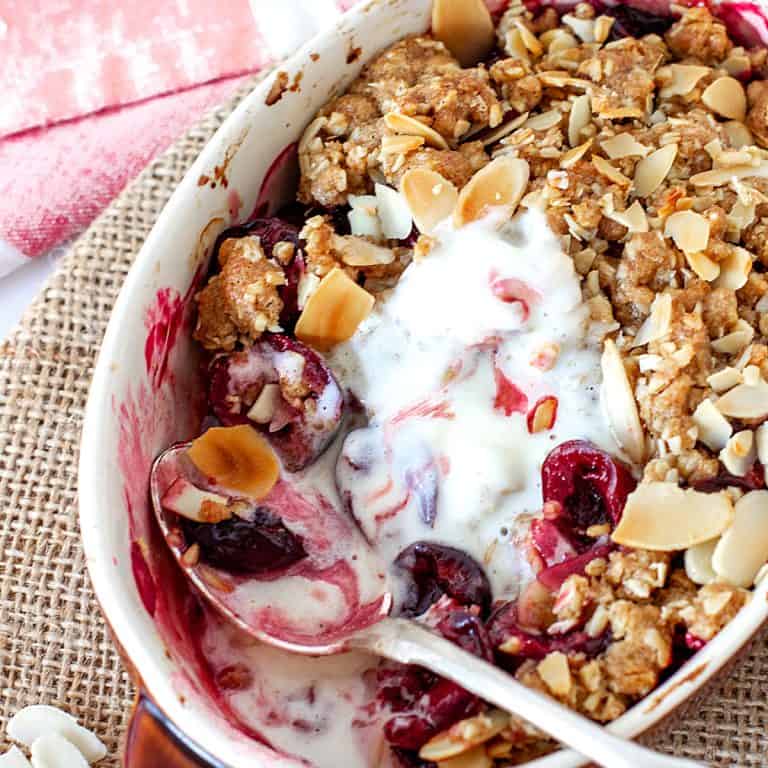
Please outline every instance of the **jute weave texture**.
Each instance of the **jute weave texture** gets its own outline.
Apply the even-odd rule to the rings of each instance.
[[[119,766],[119,746],[126,728],[134,693],[93,597],[80,544],[77,517],[77,463],[81,424],[93,365],[112,307],[128,269],[171,192],[213,132],[255,82],[254,78],[232,101],[211,113],[144,170],[75,244],[26,315],[17,331],[0,348],[0,735],[8,718],[25,705],[45,702],[67,709],[108,743],[110,755],[100,766]],[[768,766],[768,647],[762,639],[730,674],[661,735],[647,739],[653,746],[721,766]]]

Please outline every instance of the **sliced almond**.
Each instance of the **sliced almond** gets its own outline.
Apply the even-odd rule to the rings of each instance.
[[[715,282],[715,286],[729,289],[734,291],[743,287],[746,283],[752,268],[753,260],[753,254],[743,248],[736,246],[731,246],[728,256],[723,260],[719,262],[720,266],[720,273]]]
[[[735,181],[753,177],[764,178],[768,177],[768,162],[764,162],[757,166],[750,165],[739,167],[720,168],[696,174],[690,178],[690,182],[696,186],[721,186]]]
[[[304,309],[311,295],[315,292],[321,281],[319,277],[313,273],[309,272],[303,272],[299,280],[297,292],[297,301],[298,309]]]
[[[697,252],[693,253],[685,253],[686,259],[689,266],[694,273],[703,280],[711,282],[717,279],[720,273],[720,264],[711,259],[702,252]]]
[[[636,402],[621,356],[613,340],[606,339],[601,360],[603,381],[601,391],[601,401],[613,436],[634,463],[642,463],[645,453],[645,440]]]
[[[680,489],[675,482],[642,482],[628,497],[621,520],[612,535],[613,540],[622,545],[658,551],[669,551],[682,550],[720,535],[730,524],[733,518],[733,509],[729,496],[725,493],[705,493],[691,489]]]
[[[633,182],[608,161],[597,155],[592,156],[592,162],[597,171],[602,175],[609,179],[610,181],[623,187],[629,187]]]
[[[576,147],[580,144],[581,138],[581,131],[590,124],[592,115],[590,97],[587,93],[575,98],[569,114],[568,131],[568,136],[570,147]]]
[[[49,732],[39,737],[31,746],[31,761],[34,768],[88,768],[88,763],[78,748],[61,735]]]
[[[686,253],[698,253],[704,251],[708,245],[710,233],[710,221],[702,215],[690,210],[683,210],[672,214],[667,219],[665,225],[665,236],[672,238],[679,249]]]
[[[53,706],[36,704],[25,707],[18,711],[7,723],[7,735],[15,741],[29,747],[39,738],[48,733],[55,733],[64,738],[78,749],[88,762],[95,762],[105,758],[107,751],[106,746],[90,731],[80,725],[74,717]]]
[[[639,142],[630,133],[621,133],[603,140],[599,143],[610,159],[619,159],[629,157],[646,157],[650,151],[650,148]]]
[[[571,689],[572,685],[572,679],[567,656],[563,653],[559,651],[548,653],[543,660],[539,662],[536,668],[539,675],[552,693],[556,696],[567,696]]]
[[[629,208],[624,211],[613,211],[609,213],[603,213],[606,217],[628,228],[628,234],[648,232],[649,228],[647,216],[641,204],[636,200]]]
[[[635,169],[633,188],[634,195],[638,197],[646,197],[650,195],[657,189],[667,176],[675,161],[678,150],[678,144],[669,144],[655,151],[639,161]]]
[[[298,339],[320,350],[327,350],[336,344],[351,338],[359,325],[370,313],[375,303],[374,297],[357,284],[340,268],[336,267],[324,277],[307,302],[296,325],[295,334]]]
[[[422,136],[400,135],[384,135],[381,140],[381,151],[383,155],[394,154],[400,154],[404,155],[417,150],[425,144],[425,138]]]
[[[728,139],[730,146],[736,149],[748,146],[754,145],[754,140],[751,132],[747,126],[742,122],[738,121],[727,121],[722,127]]]
[[[548,130],[556,126],[561,122],[563,114],[559,109],[552,109],[529,118],[522,127],[535,131],[541,131]]]
[[[662,338],[668,334],[671,326],[672,308],[672,295],[667,293],[658,293],[651,306],[651,311],[649,315],[641,326],[631,344],[632,348],[644,345]]]
[[[232,517],[232,512],[227,507],[228,499],[224,496],[199,489],[183,477],[179,477],[168,489],[163,496],[161,503],[164,508],[187,519],[203,523],[217,523]]]
[[[267,441],[249,424],[227,427],[213,427],[194,440],[186,454],[201,473],[219,486],[237,491],[257,500],[267,496],[279,478],[280,468],[276,455]]]
[[[568,26],[579,39],[585,43],[591,43],[595,42],[595,19],[583,19],[571,14],[564,14],[561,19],[562,23]]]
[[[483,0],[434,0],[432,8],[432,32],[435,38],[443,42],[464,67],[474,66],[491,51],[495,43],[494,25],[489,10]]]
[[[766,482],[768,485],[768,422],[763,422],[755,431],[755,442],[758,459],[762,464]]]
[[[761,379],[756,387],[745,384],[739,384],[720,397],[715,404],[719,411],[730,418],[745,419],[765,419],[768,415],[768,383]]]
[[[742,375],[740,371],[733,367],[727,367],[711,375],[707,378],[707,382],[712,389],[717,393],[722,393],[734,387],[738,384],[742,383]]]
[[[9,750],[1,754],[0,755],[0,768],[33,768],[32,765],[22,751],[17,748],[19,747],[11,746]]]
[[[604,43],[607,39],[613,26],[615,19],[610,16],[601,15],[596,18],[594,22],[594,33],[595,41],[599,43]]]
[[[519,18],[514,19],[514,23],[520,33],[523,42],[527,50],[535,57],[541,56],[543,52],[543,46],[539,40],[524,23],[523,19],[518,17]]]
[[[454,226],[461,227],[484,216],[491,208],[502,207],[506,209],[511,217],[514,212],[527,186],[530,173],[528,163],[524,160],[500,155],[475,174],[459,193],[456,207],[453,214]]]
[[[720,460],[730,474],[739,477],[745,476],[753,466],[757,457],[754,434],[751,430],[742,430],[731,437],[724,448],[719,453]]]
[[[747,103],[745,91],[741,83],[733,77],[727,76],[717,79],[706,88],[702,94],[702,102],[715,112],[723,117],[740,121],[745,121]]]
[[[276,410],[277,406],[281,399],[281,393],[280,386],[275,383],[267,383],[263,387],[260,393],[247,413],[248,418],[255,423],[265,425],[271,422]]]
[[[515,28],[507,31],[504,42],[504,51],[511,57],[518,60],[529,63],[531,58],[526,47],[519,29]]]
[[[577,162],[583,158],[592,145],[593,140],[589,139],[581,145],[571,149],[563,155],[560,160],[560,169],[567,169],[573,167]]]
[[[333,249],[345,264],[355,267],[365,267],[391,264],[395,260],[395,255],[392,249],[374,244],[360,237],[349,235],[342,236],[334,235],[332,241]]]
[[[660,68],[657,72],[657,80],[665,83],[659,91],[659,96],[663,99],[668,99],[674,96],[684,96],[691,92],[700,80],[711,71],[708,67],[694,65],[672,64],[667,67]]]
[[[484,147],[488,147],[498,142],[525,124],[529,116],[529,112],[525,112],[509,121],[500,125],[489,133],[483,133],[476,138],[481,141]]]
[[[529,432],[533,434],[549,430],[554,426],[556,418],[558,405],[558,399],[552,396],[542,398],[537,402],[528,416],[527,422]]]
[[[721,338],[711,342],[712,348],[719,354],[733,355],[741,352],[751,343],[754,336],[754,330],[751,325],[742,319],[737,322],[735,329]]]
[[[733,428],[728,421],[710,399],[705,399],[697,407],[692,416],[692,420],[698,431],[698,439],[713,451],[720,451],[725,448],[733,432]]]
[[[470,718],[465,719],[453,725],[449,729],[438,734],[425,743],[419,751],[419,757],[424,760],[439,762],[467,752],[476,746],[485,743],[500,733],[509,723],[509,715],[501,710],[493,709]]]
[[[733,523],[723,534],[716,546],[712,558],[712,566],[718,577],[727,583],[737,587],[748,587],[752,585],[758,572],[768,559],[768,491],[758,490],[746,493],[736,504]]]
[[[378,202],[378,215],[384,237],[388,239],[403,239],[408,237],[411,233],[413,222],[408,204],[398,191],[384,184],[375,183],[375,195]]]
[[[695,583],[701,585],[710,583],[716,580],[717,576],[712,566],[712,557],[719,539],[713,539],[690,547],[685,551],[684,560],[684,564],[686,575]]]
[[[370,208],[354,207],[347,213],[351,233],[356,236],[367,236],[379,241],[382,237],[381,225],[375,208],[372,213]]]
[[[414,221],[420,232],[431,234],[434,230],[438,223],[449,217],[456,206],[458,198],[458,191],[454,185],[437,172],[424,168],[415,168],[406,172],[402,178],[400,188],[402,194],[409,208]]]
[[[547,44],[547,52],[550,54],[556,54],[568,50],[576,48],[579,44],[577,39],[570,33],[562,29],[557,29],[551,39]]]
[[[384,120],[386,127],[398,134],[423,138],[426,143],[431,146],[440,149],[449,149],[449,145],[443,136],[432,128],[424,123],[412,117],[396,112],[390,112],[385,115]]]
[[[539,72],[538,76],[543,85],[547,85],[559,88],[567,88],[569,87],[587,91],[592,84],[589,80],[572,77],[568,72],[560,71],[546,71],[544,72]]]
[[[483,746],[478,746],[469,751],[455,757],[444,760],[437,763],[437,768],[493,768],[493,761],[486,752]]]

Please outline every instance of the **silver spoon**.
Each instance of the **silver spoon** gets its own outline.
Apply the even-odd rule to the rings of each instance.
[[[414,621],[389,616],[393,596],[383,589],[376,599],[366,601],[363,618],[352,622],[345,618],[329,625],[325,631],[300,635],[292,628],[285,632],[273,623],[247,617],[244,607],[264,581],[254,578],[233,582],[230,575],[207,566],[203,567],[184,556],[184,543],[179,534],[176,514],[164,510],[161,500],[168,484],[162,470],[166,463],[177,466],[189,445],[181,444],[168,449],[156,459],[152,469],[150,489],[154,511],[164,537],[186,575],[202,595],[228,620],[259,641],[295,653],[314,656],[335,654],[355,650],[371,653],[399,663],[418,665],[454,682],[470,692],[508,712],[519,716],[586,758],[608,768],[702,768],[702,764],[691,760],[660,754],[618,736],[552,699],[526,687],[509,674],[473,655]],[[238,589],[245,589],[247,600],[237,603]]]

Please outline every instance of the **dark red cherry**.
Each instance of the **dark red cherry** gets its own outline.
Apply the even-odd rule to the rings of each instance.
[[[553,591],[558,590],[564,581],[571,575],[583,575],[588,564],[599,557],[607,559],[611,552],[615,549],[615,545],[606,538],[598,539],[596,543],[580,554],[567,558],[540,571],[537,575],[537,580],[546,587]]]
[[[765,473],[763,465],[757,460],[752,468],[743,476],[736,476],[726,472],[722,472],[715,476],[693,484],[696,490],[704,492],[717,492],[730,486],[742,487],[745,491],[765,489]]]
[[[402,551],[394,561],[395,566],[408,574],[409,580],[406,597],[401,608],[402,614],[406,616],[420,615],[442,596],[447,595],[464,606],[477,605],[485,615],[490,607],[491,595],[490,584],[481,566],[463,551],[450,547],[429,542],[416,542]]]
[[[575,533],[583,536],[591,525],[610,523],[613,527],[619,522],[628,496],[635,488],[636,482],[626,466],[589,442],[581,440],[573,440],[561,444],[548,454],[542,467],[542,493],[544,502],[556,502],[562,505],[564,517]]]
[[[446,638],[466,651],[489,662],[493,662],[493,649],[486,629],[483,622],[477,614],[467,610],[458,610],[449,612],[437,625],[437,630]]]
[[[662,36],[668,31],[674,21],[672,17],[663,14],[664,6],[659,4],[660,14],[656,14],[624,4],[603,8],[601,3],[602,12],[614,18],[615,20],[610,33],[609,40],[615,40],[626,37],[633,37],[638,38],[651,34]]]
[[[340,424],[343,407],[343,394],[327,366],[316,353],[301,343],[282,334],[267,334],[249,349],[215,357],[209,368],[209,400],[216,417],[226,426],[248,422],[264,433],[288,470],[296,472],[315,460],[334,437]],[[280,383],[280,391],[267,422],[262,418],[257,422],[249,418],[249,411],[266,385]]]
[[[300,537],[290,531],[275,513],[264,507],[254,509],[248,520],[237,516],[215,524],[194,522],[184,518],[179,518],[187,545],[199,544],[201,561],[226,571],[237,573],[264,574],[284,569],[307,556]]]

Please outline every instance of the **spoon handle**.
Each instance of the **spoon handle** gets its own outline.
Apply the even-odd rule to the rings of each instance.
[[[702,764],[686,759],[663,755],[612,734],[604,728],[551,699],[521,684],[510,675],[461,649],[457,646],[414,622],[404,619],[388,618],[354,636],[350,644],[397,662],[422,666],[459,684],[467,690],[508,712],[518,715],[584,756],[608,768],[702,768]]]

